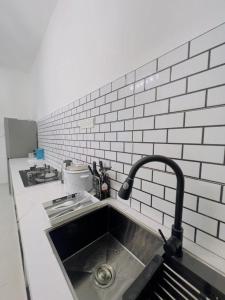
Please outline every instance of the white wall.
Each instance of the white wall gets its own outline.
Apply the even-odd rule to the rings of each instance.
[[[32,77],[36,107],[35,113],[38,118],[105,84],[110,81],[164,53],[225,21],[225,0],[170,0],[107,0],[75,0],[59,0],[50,22],[44,39],[32,70]]]
[[[7,182],[7,175],[6,160],[5,145],[4,128],[3,117],[13,117],[23,119],[32,119],[32,105],[30,89],[30,79],[28,74],[15,70],[0,68],[0,183]]]

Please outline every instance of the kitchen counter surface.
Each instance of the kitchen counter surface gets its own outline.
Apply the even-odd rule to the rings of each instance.
[[[42,205],[43,203],[66,195],[64,188],[60,181],[57,181],[25,188],[19,174],[19,170],[30,168],[28,158],[10,159],[10,167],[17,213],[22,243],[26,271],[29,288],[32,300],[73,300],[72,295],[45,233],[46,229],[51,227],[49,220]],[[189,240],[184,239],[184,247],[196,257],[218,271],[225,276],[225,261],[211,252],[195,244]],[[154,231],[157,231],[159,227],[164,232],[167,237],[170,236],[170,230],[130,208],[120,201],[110,198],[107,202],[116,207],[120,208],[134,218],[138,219]],[[99,202],[98,205],[100,205],[104,202]]]

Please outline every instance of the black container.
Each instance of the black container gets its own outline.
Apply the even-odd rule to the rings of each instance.
[[[95,193],[95,195],[94,196],[100,200],[103,200],[110,197],[110,180],[108,174],[105,173],[104,176],[99,176],[101,177],[95,176],[93,176],[93,185]]]

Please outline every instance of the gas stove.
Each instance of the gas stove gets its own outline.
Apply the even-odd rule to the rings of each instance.
[[[46,164],[42,167],[37,167],[36,165],[27,170],[20,170],[19,172],[22,180],[25,187],[27,187],[43,183],[51,182],[52,181],[58,180],[60,179],[60,175],[57,169],[55,169],[49,165],[46,165]]]

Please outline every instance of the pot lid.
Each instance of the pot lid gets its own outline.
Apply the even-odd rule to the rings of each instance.
[[[88,170],[88,165],[84,164],[73,164],[71,165],[66,167],[66,170],[71,171],[75,171],[75,172],[79,171],[83,171]]]

